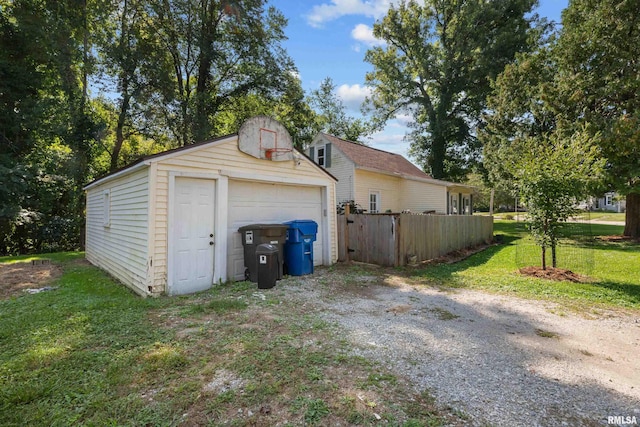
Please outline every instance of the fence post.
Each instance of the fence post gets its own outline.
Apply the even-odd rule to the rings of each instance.
[[[348,217],[350,213],[350,204],[346,203],[344,208],[345,222],[345,226],[343,235],[344,235],[345,257],[345,262],[349,262],[350,261],[349,250],[349,219]]]

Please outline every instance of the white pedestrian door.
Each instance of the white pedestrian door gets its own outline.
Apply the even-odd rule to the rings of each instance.
[[[182,294],[200,291],[210,288],[213,281],[215,236],[214,235],[214,214],[215,184],[214,180],[175,177],[175,191],[173,223],[173,266],[172,283],[170,287],[170,294]]]

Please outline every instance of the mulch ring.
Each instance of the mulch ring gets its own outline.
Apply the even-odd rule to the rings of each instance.
[[[558,268],[548,267],[546,269],[542,269],[542,267],[538,267],[530,266],[530,267],[519,268],[519,272],[524,275],[558,281],[568,281],[576,283],[587,283],[592,280],[588,277],[580,275],[568,270]]]
[[[0,300],[8,299],[14,296],[25,294],[28,289],[39,289],[46,286],[62,275],[62,269],[57,265],[50,263],[42,263],[34,265],[30,262],[19,262],[21,263],[4,264],[0,264]]]
[[[597,239],[602,241],[611,242],[623,242],[640,243],[640,239],[627,236],[619,235],[611,235],[607,236],[598,236]]]

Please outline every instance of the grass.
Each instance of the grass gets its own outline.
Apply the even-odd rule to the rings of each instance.
[[[81,252],[33,257],[21,257],[22,261],[47,258],[64,269],[63,275],[53,285],[58,289],[33,295],[17,294],[0,302],[0,424],[8,426],[37,425],[149,425],[160,426],[187,425],[374,425],[382,421],[389,425],[437,426],[457,417],[449,411],[439,409],[427,394],[418,394],[380,365],[351,354],[347,343],[332,326],[290,301],[276,289],[263,293],[247,282],[229,283],[196,295],[168,298],[142,299],[116,283],[104,273],[83,261]],[[3,258],[0,262],[16,262],[14,258]]]
[[[613,308],[640,309],[640,245],[634,242],[597,240],[591,248],[578,248],[582,251],[589,251],[594,263],[585,271],[576,270],[575,273],[588,275],[592,280],[587,283],[559,282],[528,277],[519,274],[516,259],[516,242],[526,237],[517,222],[496,220],[494,226],[495,233],[503,236],[503,244],[491,247],[459,263],[430,266],[422,269],[408,271],[413,278],[427,285],[476,289],[492,292],[514,295],[521,297],[556,301],[577,309],[590,312],[598,308]],[[590,227],[595,236],[620,235],[624,228],[620,226],[595,224]]]
[[[247,282],[225,284],[200,294],[170,298],[142,299],[116,283],[104,273],[82,261],[83,253],[64,253],[32,257],[0,258],[0,264],[47,258],[64,269],[63,275],[53,284],[57,290],[30,295],[22,294],[0,301],[0,424],[9,426],[34,425],[259,425],[352,425],[435,426],[452,423],[464,424],[467,415],[438,407],[428,393],[415,394],[411,387],[384,367],[350,353],[347,341],[341,338],[338,330],[277,290],[261,292]],[[522,276],[517,272],[515,243],[524,237],[514,221],[495,221],[495,233],[503,235],[503,242],[460,262],[393,271],[410,275],[422,285],[449,288],[461,287],[558,302],[570,308],[591,313],[602,308],[640,310],[640,244],[630,242],[598,240],[592,251],[594,262],[589,283],[557,282]],[[356,264],[345,274],[345,292],[366,294],[377,273]],[[622,226],[592,225],[592,232],[601,235],[621,234]],[[443,310],[432,313],[441,320],[454,320],[457,315]],[[539,330],[539,336],[554,338],[553,332]]]
[[[586,219],[598,221],[606,221],[625,222],[625,213],[621,213],[601,211],[590,211],[590,212],[578,215],[577,219],[582,220],[586,220]],[[497,220],[524,220],[527,212],[495,212],[493,217]],[[479,212],[473,214],[484,215],[488,215],[488,212]]]

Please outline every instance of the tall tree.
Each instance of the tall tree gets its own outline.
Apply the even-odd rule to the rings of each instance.
[[[386,42],[386,47],[376,47],[368,51],[365,58],[375,69],[365,77],[374,90],[369,102],[369,108],[379,123],[383,123],[400,113],[408,114],[412,117],[414,130],[409,136],[412,152],[424,169],[436,178],[459,179],[463,168],[477,157],[479,148],[474,131],[486,99],[491,90],[490,83],[514,57],[515,53],[529,49],[529,31],[535,18],[527,16],[538,2],[534,0],[498,0],[489,2],[481,0],[405,1],[390,9],[386,16],[374,25],[374,36]]]
[[[109,171],[114,171],[120,166],[121,154],[125,140],[134,134],[136,130],[133,125],[136,108],[141,101],[141,92],[150,87],[142,69],[154,55],[151,30],[148,26],[148,18],[143,7],[143,2],[136,0],[116,0],[109,2],[108,14],[100,28],[99,47],[101,66],[103,72],[101,82],[106,84],[105,80],[111,80],[111,86],[107,91],[120,94],[115,102],[117,106],[117,117],[115,123],[115,136],[112,147],[108,148],[110,159]]]
[[[88,79],[92,69],[92,41],[90,36],[94,13],[98,8],[86,0],[30,0],[4,1],[0,2],[0,91],[0,144],[0,171],[3,187],[8,186],[0,195],[9,197],[0,221],[5,244],[1,250],[10,252],[40,249],[44,230],[64,230],[64,238],[54,232],[48,233],[50,239],[59,238],[58,242],[67,241],[74,249],[80,240],[83,208],[82,187],[88,173],[93,151],[93,144],[99,123],[93,113],[88,95]],[[49,160],[61,159],[56,163]]]
[[[319,130],[317,124],[317,115],[308,104],[299,79],[293,74],[289,74],[288,78],[289,82],[281,96],[275,97],[262,95],[254,92],[234,98],[234,102],[228,102],[215,117],[212,122],[214,133],[218,135],[230,134],[238,132],[241,126],[248,118],[259,115],[265,115],[275,118],[288,130],[296,147],[302,148],[312,140]]]
[[[562,14],[563,26],[555,50],[558,66],[558,98],[563,101],[568,119],[588,123],[594,131],[602,132],[601,150],[607,161],[609,186],[627,197],[625,235],[640,238],[640,105],[640,2],[628,0],[573,0]]]
[[[557,132],[567,136],[585,129],[593,135],[601,153],[606,160],[606,177],[601,188],[591,191],[616,190],[628,198],[624,235],[640,238],[640,86],[640,17],[640,6],[637,2],[617,0],[596,1],[592,0],[573,0],[563,14],[563,25],[556,35],[534,53],[520,56],[516,64],[507,68],[497,80],[495,95],[490,98],[486,128],[480,133],[484,143],[484,164],[490,171],[494,182],[506,182],[509,178],[509,165],[517,160],[519,151],[513,148],[528,137],[544,137]]]
[[[271,96],[283,93],[288,83],[287,76],[295,70],[292,62],[280,44],[285,40],[283,29],[287,21],[278,10],[272,7],[265,10],[266,0],[233,1],[229,0],[152,0],[150,4],[150,13],[153,17],[156,32],[167,54],[164,64],[155,78],[160,95],[160,111],[168,127],[181,146],[209,138],[213,127],[213,118],[233,100],[250,93]]]
[[[317,131],[321,131],[348,140],[361,143],[361,139],[371,134],[373,130],[373,126],[362,119],[352,117],[347,114],[346,107],[342,101],[336,94],[336,86],[331,78],[327,77],[321,83],[319,88],[312,91],[309,99],[309,103],[315,110],[317,114]]]

